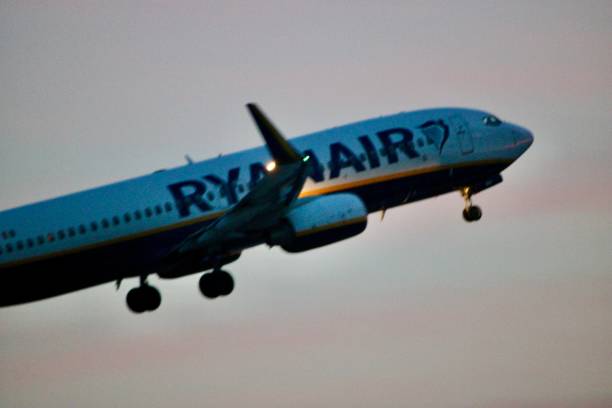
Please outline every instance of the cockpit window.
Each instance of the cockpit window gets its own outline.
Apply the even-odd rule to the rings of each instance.
[[[493,115],[488,115],[483,118],[483,123],[487,126],[497,126],[501,125],[502,122],[496,117]]]

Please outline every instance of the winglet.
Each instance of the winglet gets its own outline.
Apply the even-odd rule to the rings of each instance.
[[[295,149],[289,143],[275,127],[272,123],[254,103],[250,103],[246,105],[257,126],[266,143],[267,147],[275,162],[279,165],[294,163],[302,160],[301,154]]]

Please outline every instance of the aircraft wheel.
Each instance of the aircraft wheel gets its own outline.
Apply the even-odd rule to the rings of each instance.
[[[206,298],[213,299],[219,296],[227,296],[234,290],[234,281],[232,277],[228,272],[221,270],[212,272],[203,274],[199,282],[199,287],[201,292]]]
[[[203,296],[210,299],[215,299],[218,295],[215,285],[214,278],[212,277],[212,273],[206,273],[201,276],[199,283],[199,288]]]
[[[127,295],[126,302],[129,309],[133,312],[139,314],[148,311],[154,311],[161,305],[161,296],[158,290],[152,286],[148,285],[144,285],[130,290]]]
[[[482,216],[482,212],[479,206],[471,206],[466,208],[463,211],[463,216],[464,220],[468,222],[472,222],[480,220]]]
[[[218,287],[218,292],[220,296],[226,296],[232,293],[234,286],[234,281],[230,273],[220,270],[222,271],[213,272],[217,274],[216,278]]]
[[[153,311],[160,307],[161,301],[161,295],[159,291],[155,287],[148,285],[141,287],[142,291],[143,289],[146,306],[146,311]]]
[[[133,312],[138,314],[143,313],[146,309],[146,305],[143,298],[141,288],[134,288],[129,291],[126,298],[126,302],[129,309]]]

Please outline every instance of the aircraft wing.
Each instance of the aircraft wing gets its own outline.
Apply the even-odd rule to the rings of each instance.
[[[233,251],[239,251],[254,241],[260,240],[267,230],[277,224],[285,211],[298,196],[309,173],[310,167],[309,157],[303,155],[290,145],[287,141],[271,122],[255,104],[248,104],[247,107],[265,141],[266,145],[276,164],[274,170],[268,172],[252,189],[248,194],[226,213],[210,225],[190,235],[174,250],[172,255],[179,258],[189,254],[196,254],[200,256],[213,256]]]

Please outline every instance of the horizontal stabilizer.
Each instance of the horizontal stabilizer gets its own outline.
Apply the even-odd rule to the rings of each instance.
[[[299,162],[302,158],[301,154],[295,149],[289,143],[275,127],[272,123],[256,105],[252,103],[246,105],[258,128],[265,141],[266,144],[269,151],[277,165],[281,165]]]

